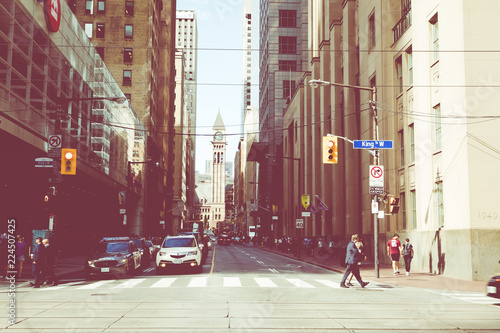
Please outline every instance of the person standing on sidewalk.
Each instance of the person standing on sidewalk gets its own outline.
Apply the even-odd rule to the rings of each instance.
[[[387,252],[389,257],[390,255],[392,262],[392,266],[394,271],[394,275],[398,275],[400,273],[399,270],[399,262],[401,255],[402,246],[399,240],[399,236],[398,234],[394,234],[393,238],[388,242],[387,247]]]
[[[406,275],[409,276],[410,274],[411,260],[412,260],[414,253],[412,244],[410,244],[410,242],[409,238],[406,238],[405,243],[403,246],[403,258],[404,256]]]
[[[363,282],[360,275],[358,263],[361,259],[361,254],[355,243],[358,241],[358,236],[359,235],[355,234],[351,236],[351,240],[347,246],[345,264],[346,262],[347,266],[341,282],[339,287],[345,288],[349,288],[345,283],[348,275],[352,272],[363,289],[370,282]]]
[[[57,286],[57,282],[54,270],[55,270],[56,262],[57,258],[56,253],[53,247],[49,244],[49,240],[47,239],[43,239],[43,243],[45,247],[46,258],[45,267],[45,275],[46,283],[49,284],[49,283],[53,286]]]
[[[16,239],[16,264],[18,267],[18,278],[21,278],[22,276],[23,269],[24,263],[26,259],[27,253],[27,246],[23,239],[21,235],[17,235]]]
[[[34,283],[32,282],[29,284],[35,288],[40,288],[40,286],[43,282],[42,273],[43,275],[45,260],[45,248],[42,242],[43,241],[42,237],[36,237],[36,243],[37,245],[33,253],[33,257],[32,268],[35,279]]]

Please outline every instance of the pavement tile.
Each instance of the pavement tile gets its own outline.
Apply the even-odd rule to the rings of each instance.
[[[344,319],[340,318],[336,319],[343,327],[352,330],[370,329],[374,327],[390,330],[397,329],[416,329],[424,331],[429,330],[456,329],[456,327],[452,324],[437,320],[427,319],[408,318],[394,319],[359,318],[353,319]]]
[[[119,318],[80,318],[76,317],[70,318],[36,318],[26,318],[15,324],[8,327],[8,329],[42,329],[40,328],[51,330],[59,329],[68,332],[75,329],[85,330],[86,329],[98,329],[103,327],[107,327],[117,320]]]
[[[270,318],[253,317],[249,318],[231,318],[230,323],[232,329],[238,330],[251,329],[260,332],[261,329],[271,329],[275,328],[286,329],[294,329],[302,332],[306,330],[314,330],[315,333],[317,329],[335,329],[346,328],[337,321],[332,319],[325,319],[317,320],[319,319],[296,318]]]
[[[127,329],[139,327],[146,329],[159,329],[157,331],[174,328],[176,329],[189,328],[188,333],[191,328],[199,329],[206,328],[207,330],[214,329],[229,328],[229,318],[193,318],[192,316],[187,318],[168,318],[168,321],[164,318],[122,318],[108,326],[111,328]]]

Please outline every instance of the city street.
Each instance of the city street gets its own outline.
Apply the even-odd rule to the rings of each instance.
[[[500,307],[494,305],[498,300],[485,297],[483,293],[470,293],[397,286],[373,281],[363,290],[353,279],[354,287],[347,289],[338,288],[342,274],[245,245],[216,246],[210,251],[201,275],[186,271],[171,272],[164,275],[156,275],[153,263],[140,274],[117,279],[108,278],[86,281],[82,275],[62,280],[59,286],[31,289],[26,281],[18,284],[15,293],[17,324],[8,326],[5,314],[1,331],[24,332],[272,332],[307,332],[360,332],[414,331],[423,332],[494,332],[500,327]],[[8,285],[2,284],[2,308],[7,309]]]

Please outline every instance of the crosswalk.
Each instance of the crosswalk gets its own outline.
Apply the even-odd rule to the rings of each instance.
[[[486,296],[484,293],[476,292],[441,292],[431,291],[440,295],[449,297],[472,303],[488,305],[500,304],[500,300],[498,299]]]
[[[168,277],[120,279],[93,281],[76,281],[65,283],[55,287],[44,287],[37,290],[42,291],[66,289],[83,290],[108,289],[157,288],[201,288],[208,287],[247,288],[299,288],[303,289],[324,288],[340,288],[338,281],[327,279],[304,278],[266,277],[207,276],[182,276],[178,277]],[[372,284],[366,288],[381,288],[376,284]],[[360,288],[357,284],[353,288]]]

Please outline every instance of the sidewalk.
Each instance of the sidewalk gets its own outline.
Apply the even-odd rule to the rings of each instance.
[[[392,285],[410,287],[430,289],[475,292],[481,292],[486,293],[486,288],[487,282],[473,281],[463,280],[425,272],[412,269],[410,276],[405,275],[404,263],[400,264],[400,268],[401,274],[394,276],[392,266],[384,265],[379,264],[379,278],[375,278],[375,271],[373,262],[362,263],[361,270],[360,269],[363,280]],[[313,256],[309,256],[302,253],[300,258],[294,257],[293,253],[284,253],[274,249],[271,250],[267,247],[257,247],[263,250],[315,265],[330,270],[340,273],[344,273],[345,267],[340,266],[340,258],[328,256],[322,257],[318,255]]]

